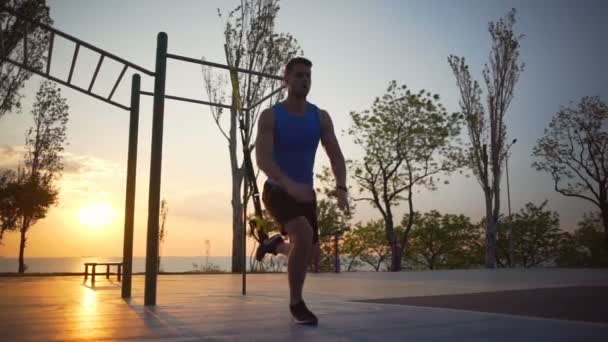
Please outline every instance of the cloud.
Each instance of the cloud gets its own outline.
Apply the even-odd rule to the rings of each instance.
[[[232,214],[230,199],[230,192],[208,191],[197,191],[199,192],[182,193],[166,197],[169,209],[168,216],[178,216],[194,220],[215,221],[222,221],[231,220]],[[250,204],[250,210],[252,209]]]
[[[61,184],[62,194],[67,195],[72,199],[78,199],[87,198],[94,194],[97,196],[104,194],[109,197],[116,185],[116,180],[125,178],[126,172],[125,168],[117,163],[100,158],[86,155],[78,155],[67,152],[64,155],[64,171],[61,180]]]
[[[120,164],[100,158],[87,155],[79,155],[68,152],[63,154],[64,173],[68,174],[92,176],[105,178],[106,177],[110,178],[125,174],[126,170]]]
[[[16,169],[23,161],[25,150],[25,146],[22,145],[18,146],[2,145],[0,148],[0,168],[9,169]]]
[[[63,175],[84,175],[88,177],[94,176],[113,177],[125,171],[119,164],[95,157],[86,155],[79,155],[69,152],[63,152]],[[26,145],[5,145],[0,145],[0,168],[12,169],[16,169],[19,165],[23,165],[26,149]]]

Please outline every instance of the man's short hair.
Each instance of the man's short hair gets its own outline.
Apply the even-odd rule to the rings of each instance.
[[[309,60],[303,57],[295,57],[290,60],[287,64],[285,70],[285,74],[289,74],[292,70],[295,65],[297,64],[301,64],[305,65],[309,67],[312,67],[312,62]]]

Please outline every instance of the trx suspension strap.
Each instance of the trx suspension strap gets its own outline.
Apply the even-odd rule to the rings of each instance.
[[[245,120],[245,115],[249,113],[248,110],[243,112],[238,80],[238,74],[236,69],[229,60],[228,55],[227,47],[225,46],[228,63],[230,67],[230,74],[233,92],[233,99],[237,113],[243,148],[244,168],[245,173],[244,182],[244,190],[248,187],[251,194],[254,205],[255,217],[249,220],[250,229],[250,233],[258,243],[262,244],[269,236],[266,232],[267,224],[263,217],[262,208],[260,201],[259,191],[251,158],[251,150],[246,140],[247,134],[247,128]],[[246,219],[246,215],[244,215],[245,221]]]

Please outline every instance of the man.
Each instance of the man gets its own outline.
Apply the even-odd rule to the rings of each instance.
[[[263,188],[262,199],[267,210],[280,225],[282,234],[289,236],[289,243],[284,242],[281,235],[277,234],[260,245],[255,256],[260,262],[266,253],[280,253],[288,256],[288,280],[290,291],[290,311],[296,323],[314,325],[318,323],[317,317],[307,308],[302,296],[302,291],[308,265],[313,252],[313,245],[318,244],[319,234],[317,223],[316,197],[313,184],[313,170],[316,151],[320,141],[323,145],[329,158],[336,181],[336,189],[333,193],[341,210],[348,211],[345,161],[338,143],[329,114],[306,101],[310,90],[312,64],[307,58],[293,58],[286,66],[284,80],[288,93],[287,99],[262,112],[259,119],[256,152],[257,165],[268,177]]]

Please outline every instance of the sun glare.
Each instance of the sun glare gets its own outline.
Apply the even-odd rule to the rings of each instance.
[[[91,228],[100,228],[109,225],[113,220],[116,214],[114,208],[106,203],[96,203],[80,208],[78,215],[79,221],[83,226]]]

